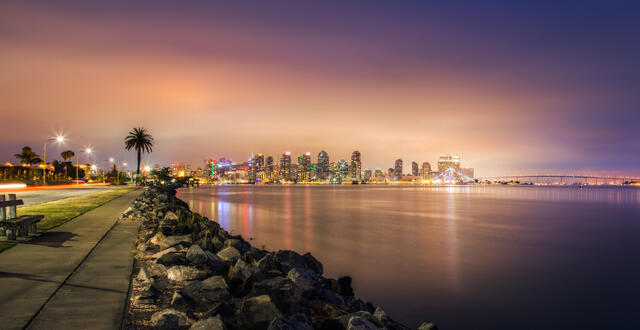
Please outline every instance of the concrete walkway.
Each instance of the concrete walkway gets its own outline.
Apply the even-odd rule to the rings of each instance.
[[[135,222],[117,222],[118,217],[142,190],[137,190],[107,203],[31,240],[0,253],[0,329],[21,329],[25,328],[46,329],[95,328],[115,329],[119,327],[126,299],[133,260],[131,253],[139,224]]]

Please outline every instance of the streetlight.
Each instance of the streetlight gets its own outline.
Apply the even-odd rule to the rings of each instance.
[[[60,135],[56,136],[58,137],[48,139],[45,141],[43,149],[44,150],[43,155],[43,185],[47,186],[46,185],[46,149],[48,142],[55,141],[59,143],[63,143],[64,141],[64,136]]]
[[[76,184],[77,184],[79,179],[78,175],[79,163],[79,156],[80,155],[76,154]],[[94,151],[89,147],[88,147],[83,151],[87,154],[90,154]],[[86,176],[86,173],[85,174]]]

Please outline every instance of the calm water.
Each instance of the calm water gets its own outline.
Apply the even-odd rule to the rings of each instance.
[[[357,296],[385,308],[392,317],[415,328],[423,320],[435,321],[442,329],[490,328],[495,329],[566,329],[570,328],[595,329],[640,329],[640,205],[640,188],[595,188],[484,186],[434,187],[394,186],[297,186],[219,186],[182,189],[178,194],[194,210],[218,222],[226,229],[252,239],[253,245],[270,249],[291,249],[301,252],[311,251],[325,265],[325,275],[333,277],[352,275]]]

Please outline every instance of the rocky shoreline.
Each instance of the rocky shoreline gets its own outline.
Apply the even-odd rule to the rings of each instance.
[[[390,318],[383,309],[355,297],[349,276],[333,279],[323,277],[323,265],[309,253],[301,255],[293,251],[283,250],[271,252],[253,247],[240,236],[231,235],[221,228],[218,223],[189,210],[188,205],[175,197],[175,186],[149,187],[139,196],[128,210],[123,213],[122,218],[142,221],[134,253],[135,263],[124,327],[131,329],[326,329],[410,329]],[[433,323],[422,323],[419,330],[438,329]]]

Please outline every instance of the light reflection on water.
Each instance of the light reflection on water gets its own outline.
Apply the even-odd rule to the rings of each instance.
[[[325,273],[332,277],[352,274],[357,295],[381,305],[393,316],[411,326],[416,326],[423,320],[434,320],[444,329],[469,328],[484,324],[496,329],[522,329],[539,327],[541,314],[552,328],[574,327],[640,328],[640,321],[630,318],[638,307],[635,297],[640,296],[640,286],[637,281],[640,271],[636,265],[640,257],[638,242],[640,238],[640,190],[636,188],[598,187],[448,186],[248,186],[238,185],[181,189],[179,194],[194,210],[219,222],[222,227],[268,249],[292,249],[301,252],[311,251],[325,266]]]

